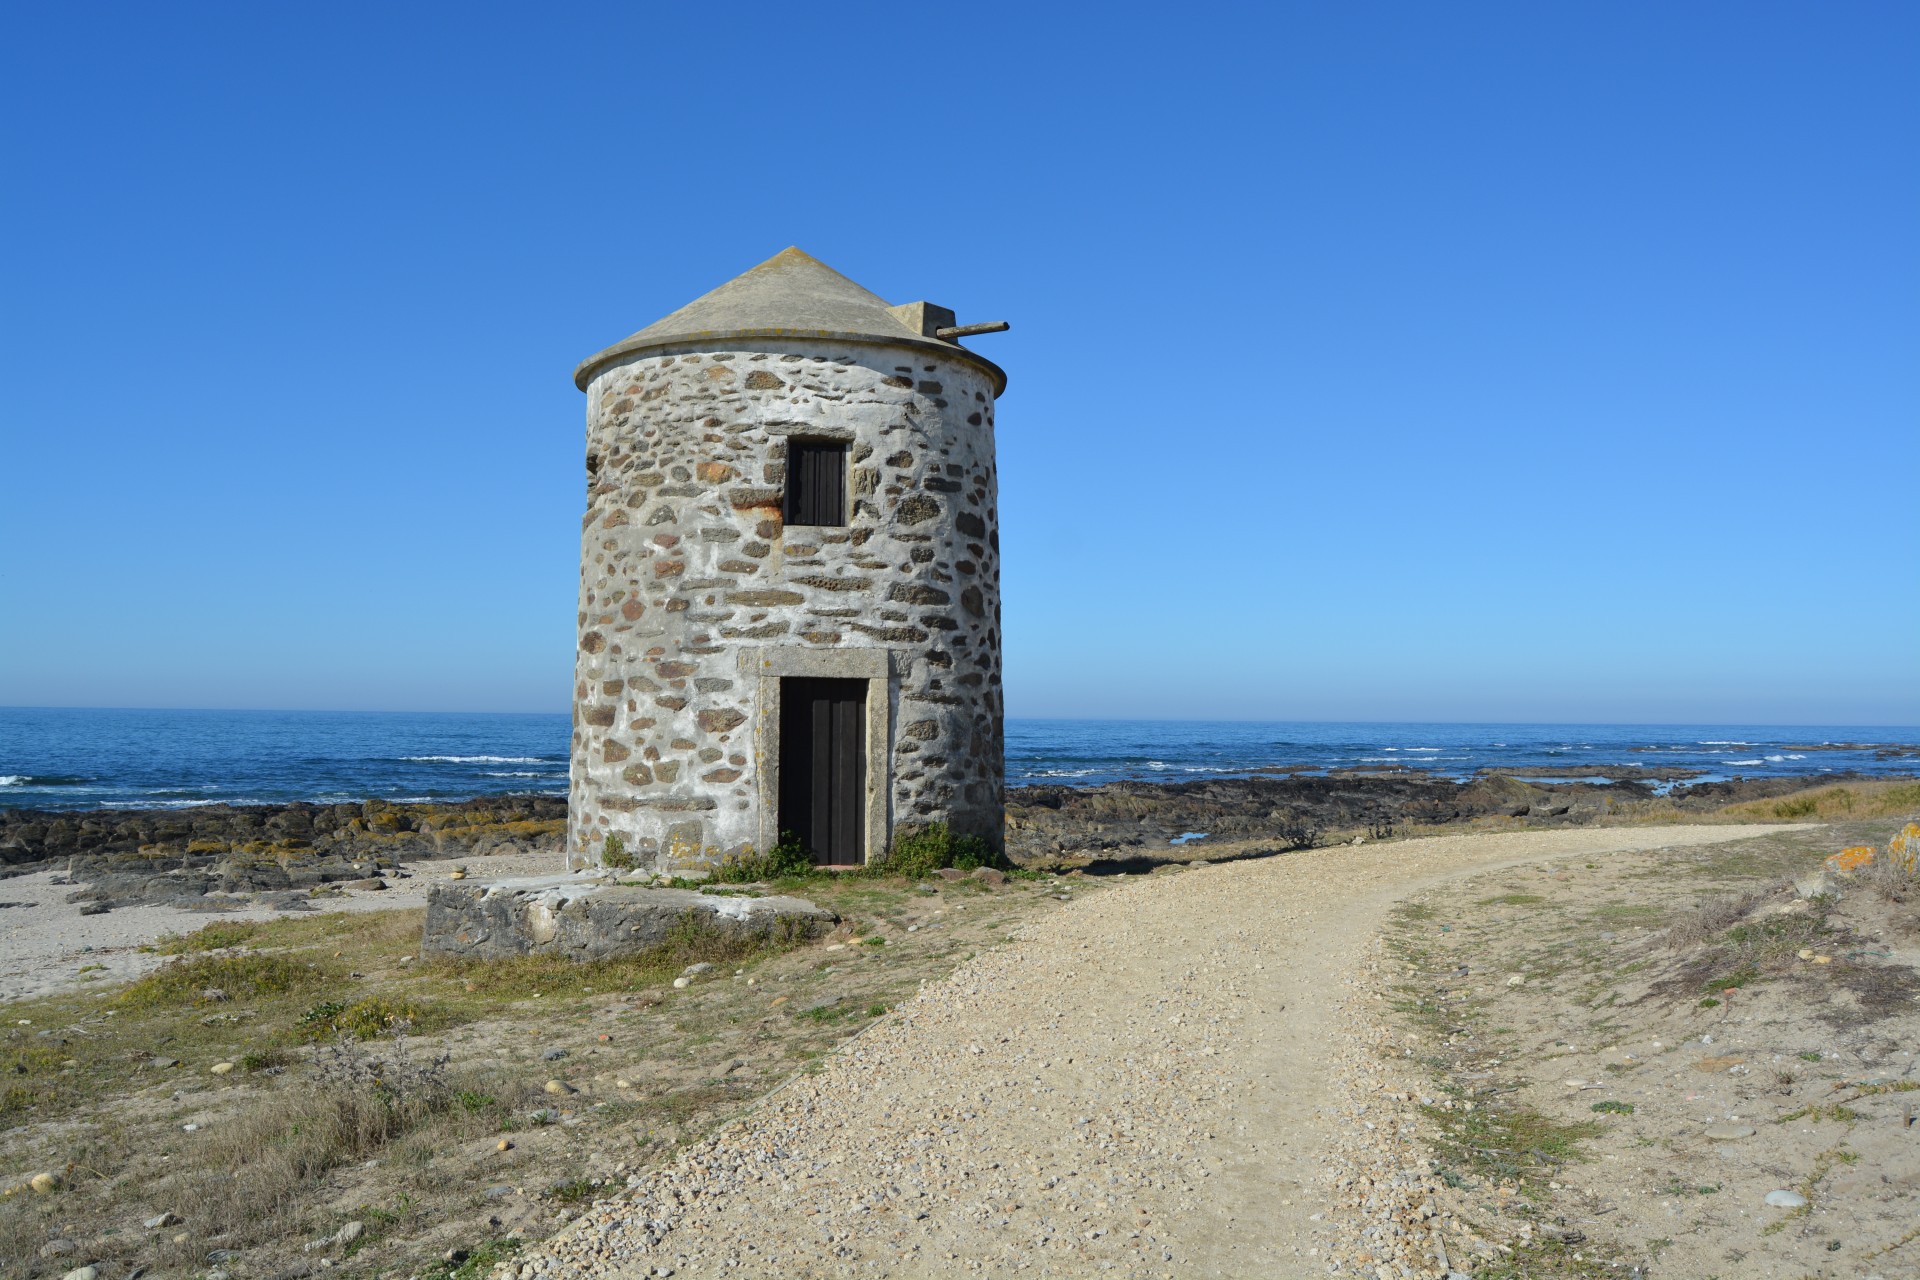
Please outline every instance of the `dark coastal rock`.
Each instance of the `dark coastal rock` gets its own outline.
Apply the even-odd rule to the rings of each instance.
[[[661,944],[689,918],[725,933],[764,937],[789,929],[807,937],[830,929],[838,917],[812,903],[796,898],[709,895],[690,890],[638,888],[562,875],[473,884],[436,884],[429,894],[422,948],[423,953],[485,958],[544,953],[585,961],[635,953]]]
[[[1296,833],[1365,833],[1385,827],[1440,826],[1493,818],[1521,820],[1529,827],[1575,825],[1646,808],[1655,802],[1683,813],[1706,813],[1731,803],[1780,796],[1811,787],[1869,779],[1857,774],[1743,779],[1675,785],[1662,797],[1653,784],[1674,781],[1660,770],[1582,770],[1583,778],[1605,774],[1615,780],[1602,784],[1570,779],[1541,783],[1490,772],[1463,782],[1417,770],[1342,770],[1319,776],[1300,776],[1277,770],[1274,775],[1174,783],[1124,781],[1089,787],[1049,785],[1012,788],[1007,792],[1007,854],[1019,861],[1042,864],[1061,859],[1115,859],[1166,851],[1170,840],[1189,832],[1205,832],[1211,841],[1270,839],[1283,848]]]
[[[333,884],[370,880],[393,872],[399,861],[515,853],[560,853],[564,843],[566,803],[558,797],[506,796],[457,803],[396,805],[378,801],[355,804],[216,805],[169,811],[109,810],[71,813],[0,809],[0,876],[58,866],[79,889],[72,900],[110,906],[165,902],[194,907],[210,894],[299,895]]]
[[[500,796],[446,804],[391,804],[377,800],[354,804],[209,805],[177,810],[112,810],[65,812],[0,809],[0,865],[17,869],[77,859],[74,880],[85,880],[82,870],[138,869],[144,874],[174,870],[213,870],[257,888],[288,888],[292,881],[277,881],[265,868],[324,863],[376,863],[514,852],[558,852],[564,837],[566,802],[560,797]]]

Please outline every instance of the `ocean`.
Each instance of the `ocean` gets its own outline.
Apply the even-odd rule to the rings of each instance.
[[[0,708],[0,807],[49,809],[164,808],[221,803],[455,800],[502,793],[566,794],[569,717],[558,714],[387,713]],[[1008,784],[1092,785],[1122,779],[1176,781],[1276,772],[1412,768],[1460,779],[1492,767],[1522,776],[1606,780],[1606,773],[1639,767],[1661,777],[1696,781],[1854,771],[1882,775],[1920,774],[1920,727],[1347,723],[1013,719],[1007,725]]]

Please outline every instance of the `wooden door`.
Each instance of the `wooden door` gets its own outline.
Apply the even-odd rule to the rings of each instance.
[[[791,832],[810,848],[817,865],[860,866],[865,860],[865,734],[867,681],[854,679],[788,678],[781,681],[780,784],[778,827],[783,837]]]

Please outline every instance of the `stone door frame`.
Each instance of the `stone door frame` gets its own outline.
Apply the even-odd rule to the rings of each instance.
[[[863,860],[870,863],[884,855],[890,843],[891,749],[893,734],[893,694],[897,673],[892,650],[880,648],[819,649],[783,646],[747,647],[738,652],[742,674],[756,682],[753,737],[758,807],[758,849],[764,853],[779,841],[781,679],[791,677],[867,680],[865,785],[866,789]]]

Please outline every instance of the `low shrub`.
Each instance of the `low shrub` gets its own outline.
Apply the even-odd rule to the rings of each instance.
[[[212,923],[196,931],[183,935],[169,935],[154,943],[154,950],[165,955],[182,955],[236,947],[256,937],[260,931],[260,925],[253,922],[238,921]]]
[[[426,1024],[441,1022],[436,1009],[412,1001],[391,999],[384,997],[371,997],[353,1002],[327,1001],[315,1006],[304,1013],[298,1021],[298,1032],[310,1040],[330,1040],[343,1035],[365,1041],[386,1034],[402,1034],[410,1030],[424,1029]]]
[[[602,864],[616,870],[626,870],[635,866],[635,860],[630,852],[626,849],[623,838],[617,834],[609,834],[604,841],[602,855]]]
[[[721,883],[751,883],[784,879],[804,878],[827,873],[815,864],[810,849],[792,832],[783,833],[778,843],[765,852],[728,860],[713,871],[712,880]]]
[[[897,835],[886,858],[870,867],[873,873],[918,878],[924,877],[939,869],[950,867],[967,871],[1004,862],[985,839],[977,835],[954,835],[945,823],[933,822]]]
[[[1293,809],[1278,825],[1277,832],[1287,849],[1296,851],[1311,849],[1318,844],[1323,828],[1319,819],[1306,809]]]
[[[129,985],[112,1002],[123,1008],[201,1005],[299,992],[332,984],[333,976],[319,968],[284,956],[251,954],[226,956],[206,955],[174,961]]]

